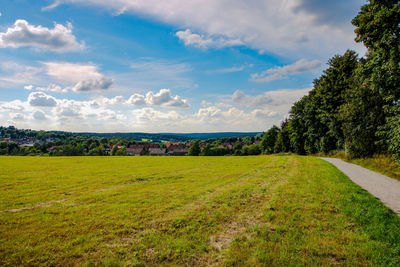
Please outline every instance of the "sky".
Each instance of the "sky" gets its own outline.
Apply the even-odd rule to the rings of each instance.
[[[291,106],[311,90],[313,80],[321,75],[329,58],[352,48],[362,56],[365,52],[364,46],[354,42],[355,34],[351,21],[366,1],[356,0],[171,0],[2,0],[0,7],[0,125],[39,130],[58,130],[78,132],[213,132],[232,131],[236,132],[265,131],[274,125],[278,125],[287,117]]]

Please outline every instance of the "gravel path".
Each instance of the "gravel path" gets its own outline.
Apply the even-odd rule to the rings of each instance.
[[[346,175],[354,182],[382,201],[386,206],[390,208],[394,211],[400,216],[400,182],[388,177],[369,170],[354,164],[348,163],[336,158],[320,158],[334,165]]]

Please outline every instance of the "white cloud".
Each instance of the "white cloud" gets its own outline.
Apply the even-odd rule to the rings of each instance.
[[[188,108],[189,106],[188,101],[184,99],[181,99],[181,97],[177,95],[173,97],[170,89],[161,89],[158,93],[148,92],[146,95],[146,103],[149,105],[171,107]]]
[[[133,88],[138,90],[144,88],[164,88],[168,87],[181,88],[193,88],[196,86],[189,75],[192,70],[191,65],[185,62],[170,60],[151,58],[140,58],[131,63],[131,71],[130,71],[113,76],[118,80],[118,84],[124,84],[126,88]]]
[[[129,98],[127,102],[132,105],[137,106],[145,105],[146,103],[146,99],[144,95],[136,94],[133,95]]]
[[[244,44],[241,40],[237,39],[233,40],[234,39],[226,39],[222,37],[216,38],[210,38],[212,37],[207,38],[202,35],[192,33],[192,31],[188,29],[184,30],[186,31],[179,31],[175,34],[180,40],[184,42],[185,46],[194,46],[194,47],[206,49],[207,48],[214,47],[219,48],[231,46],[239,46]]]
[[[298,74],[306,72],[312,72],[317,70],[321,67],[322,63],[318,60],[309,61],[305,59],[302,59],[292,64],[281,67],[277,67],[269,69],[261,73],[252,74],[250,80],[254,82],[269,82],[275,80],[287,79],[291,75]]]
[[[23,87],[25,88],[23,89],[30,91],[35,87],[32,85],[28,85]]]
[[[40,80],[39,76],[42,71],[42,68],[34,66],[30,66],[22,64],[12,61],[4,61],[0,63],[0,85],[5,85],[9,86],[9,84],[31,84],[39,82]]]
[[[43,11],[47,11],[53,9],[57,7],[61,4],[61,1],[55,0],[54,2],[49,5],[42,8],[41,10]]]
[[[236,90],[233,95],[232,97],[232,101],[236,104],[243,106],[251,107],[255,107],[264,106],[272,103],[273,99],[268,94],[264,94],[256,96],[250,96],[239,90]]]
[[[64,82],[73,83],[78,83],[79,81],[91,79],[97,80],[102,78],[103,76],[98,70],[98,66],[91,64],[78,63],[60,62],[41,62],[45,67],[46,74],[51,77]]]
[[[30,94],[28,98],[28,102],[31,106],[46,107],[55,107],[57,104],[57,102],[55,98],[51,96],[41,92],[34,92]]]
[[[145,105],[154,106],[173,108],[189,108],[190,106],[187,99],[183,99],[177,95],[173,96],[170,89],[162,89],[156,93],[149,91],[146,95],[136,94],[131,95],[126,101],[122,96],[118,96],[110,99],[104,97],[99,99],[99,102],[109,105],[113,105],[120,104],[126,105],[141,106]]]
[[[208,107],[212,105],[212,103],[204,100],[201,102],[201,106],[204,107]]]
[[[110,78],[103,77],[97,80],[92,79],[80,81],[74,86],[72,90],[76,92],[85,92],[102,90],[106,90],[110,88],[113,84],[113,80]]]
[[[239,66],[237,66],[235,65],[229,68],[225,68],[213,70],[206,71],[207,74],[223,74],[230,73],[239,72],[243,71],[248,68],[253,68],[254,66],[254,64],[250,64],[246,63],[246,64]]]
[[[46,74],[59,81],[70,84],[75,83],[70,89],[76,92],[86,92],[95,91],[106,90],[112,87],[113,83],[113,79],[106,77],[98,71],[98,66],[91,64],[72,63],[64,62],[41,62],[45,67]],[[64,89],[60,88],[49,88],[54,90],[64,91],[69,88]]]
[[[11,115],[11,119],[14,121],[24,121],[25,119],[25,115],[20,113],[15,113],[17,114],[9,114]]]
[[[142,122],[153,123],[155,122],[177,120],[181,120],[183,117],[179,115],[176,111],[172,111],[164,112],[158,111],[152,108],[144,108],[139,110],[136,110],[132,113]]]
[[[251,112],[251,114],[257,118],[264,119],[271,118],[275,117],[279,115],[279,113],[275,111],[264,110],[260,109],[256,109]]]
[[[77,42],[75,37],[72,33],[72,24],[69,23],[65,26],[55,23],[53,29],[40,26],[35,26],[30,24],[25,20],[16,20],[13,26],[7,29],[7,32],[0,32],[0,47],[13,47],[15,48],[27,46],[42,49],[51,50],[57,52],[61,52],[72,51],[81,49],[85,46]]]
[[[58,99],[43,92],[31,92],[26,101],[17,100],[11,101],[0,101],[0,125],[6,125],[12,122],[16,127],[27,128],[53,130],[109,132],[123,131],[160,132],[201,132],[224,131],[261,131],[266,130],[274,124],[279,124],[287,115],[291,105],[307,93],[310,89],[290,90],[280,90],[268,92],[253,96],[241,91],[237,91],[227,99],[225,95],[215,96],[219,101],[214,103],[204,101],[204,107],[197,109],[192,108],[171,110],[164,110],[165,104],[182,98],[172,95],[167,88],[156,93],[152,92],[151,97],[147,98],[147,94],[136,94],[129,98],[118,96],[112,98],[100,97],[96,99],[86,101],[69,99]],[[148,105],[146,108],[140,105]]]
[[[34,119],[40,121],[46,120],[46,116],[44,112],[40,110],[36,110],[35,112],[34,110],[33,117]]]
[[[183,29],[191,29],[183,32],[185,40],[200,47],[209,46],[210,41],[220,37],[226,40],[240,40],[245,45],[254,49],[297,58],[323,56],[324,60],[336,53],[342,53],[348,48],[361,48],[361,45],[356,45],[353,40],[355,36],[350,21],[357,13],[360,7],[365,1],[361,0],[347,1],[343,0],[333,1],[298,0],[287,1],[277,0],[253,0],[249,1],[237,0],[195,0],[191,1],[181,0],[162,1],[152,0],[64,0],[59,2],[100,6],[109,10],[115,14],[130,13],[145,15],[159,21],[170,24]],[[196,32],[200,36],[191,36],[192,31]]]
[[[294,89],[292,90],[284,89],[272,91],[269,91],[259,95],[253,96],[245,94],[242,90],[236,90],[232,96],[232,102],[237,105],[250,108],[271,107],[284,107],[288,112],[291,105],[296,101],[308,93],[310,89]]]
[[[68,88],[62,88],[61,86],[54,84],[50,84],[46,87],[36,87],[36,90],[43,91],[55,92],[60,93],[64,93],[68,92]],[[28,90],[32,90],[33,88],[33,86],[31,85],[29,86],[25,86],[24,89]]]
[[[15,101],[5,102],[0,102],[0,111],[5,112],[3,113],[14,112],[20,112],[25,110],[25,107],[23,102],[19,100],[13,100]]]

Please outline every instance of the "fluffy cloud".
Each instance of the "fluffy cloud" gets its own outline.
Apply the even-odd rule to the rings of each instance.
[[[137,106],[145,105],[146,103],[146,97],[143,95],[137,94],[135,94],[133,95],[129,98],[127,102],[132,105]]]
[[[261,73],[252,74],[250,80],[256,82],[269,82],[274,80],[287,79],[291,75],[318,70],[321,66],[322,63],[318,60],[309,61],[305,59],[302,59],[292,64],[281,67],[277,67],[269,69]]]
[[[139,120],[139,121],[152,123],[156,122],[165,121],[163,122],[174,120],[172,121],[181,120],[183,117],[179,115],[176,111],[172,111],[164,112],[158,111],[152,108],[144,108],[139,110],[135,110],[133,113]]]
[[[42,62],[43,66],[44,64],[46,74],[53,78],[63,82],[76,83],[83,80],[93,79],[95,80],[100,79],[104,76],[98,71],[98,66],[92,64],[72,63],[66,62]]]
[[[187,41],[199,46],[209,46],[210,41],[206,41],[215,37],[222,37],[226,40],[241,40],[243,44],[252,48],[282,55],[297,57],[311,57],[331,55],[344,52],[348,48],[362,48],[354,43],[354,32],[349,20],[357,14],[360,6],[366,2],[362,0],[347,1],[343,0],[335,1],[301,0],[284,1],[280,0],[254,0],[250,1],[236,0],[195,0],[191,1],[179,0],[164,1],[154,0],[117,0],[113,1],[103,0],[57,0],[56,2],[72,3],[105,7],[115,13],[131,13],[149,16],[155,19],[187,30],[180,33]],[[199,36],[192,36],[192,31],[197,32]],[[330,19],[322,19],[327,16]]]
[[[54,84],[50,84],[46,87],[36,87],[36,90],[43,91],[55,92],[60,93],[64,93],[68,92],[68,88],[62,88],[61,86]],[[30,85],[29,86],[25,86],[24,89],[28,90],[32,90],[34,86]]]
[[[22,64],[12,61],[2,61],[0,64],[0,85],[7,86],[11,84],[32,84],[40,82],[40,78],[39,78],[41,71],[42,73],[42,68],[34,66],[30,66]]]
[[[62,62],[41,62],[45,67],[46,74],[51,77],[59,81],[70,84],[74,82],[74,85],[70,87],[70,89],[76,92],[85,92],[106,90],[112,87],[113,83],[113,79],[106,77],[98,71],[98,66],[91,64],[85,64]],[[69,88],[54,87],[52,88],[46,91],[63,92],[69,89]]]
[[[259,95],[253,96],[245,94],[242,90],[236,90],[232,96],[232,102],[237,105],[250,108],[271,107],[282,107],[288,111],[291,104],[298,100],[309,92],[310,89],[300,89],[290,90],[285,89],[281,90],[269,91]]]
[[[15,101],[5,102],[0,102],[0,111],[5,112],[3,113],[14,112],[20,112],[24,110],[25,110],[24,104],[22,101],[18,100],[13,100]]]
[[[46,116],[44,112],[40,110],[36,110],[35,112],[34,110],[33,117],[34,119],[40,121],[46,120]]]
[[[145,105],[154,106],[174,108],[189,108],[190,106],[187,99],[182,99],[179,95],[173,96],[170,89],[162,89],[157,93],[153,93],[155,92],[150,91],[145,95],[138,94],[134,94],[129,97],[126,101],[122,96],[118,96],[113,98],[102,98],[98,100],[101,102],[110,105],[120,104],[137,106],[141,106]]]
[[[244,44],[241,40],[237,39],[226,39],[222,37],[217,38],[219,39],[207,38],[202,35],[197,34],[193,33],[190,29],[186,29],[185,31],[179,31],[175,34],[180,40],[184,42],[185,46],[193,46],[199,48],[204,48],[214,47],[219,48],[231,46],[239,46]]]
[[[219,103],[204,102],[204,107],[197,109],[187,109],[165,110],[165,103],[173,102],[179,100],[184,101],[179,97],[173,96],[167,88],[156,93],[150,92],[144,95],[136,94],[127,99],[121,96],[110,98],[100,97],[94,100],[87,101],[67,99],[58,99],[43,92],[32,92],[25,102],[18,100],[0,103],[0,125],[7,125],[11,123],[17,127],[52,130],[113,132],[120,131],[166,132],[243,131],[264,131],[274,124],[278,124],[286,117],[291,105],[307,93],[309,89],[291,90],[278,90],[252,96],[242,91],[236,91],[229,100],[223,95],[217,97]],[[138,107],[142,105],[149,105],[149,107]]]
[[[102,90],[106,90],[110,88],[113,84],[113,80],[110,78],[103,77],[97,80],[92,79],[80,81],[74,86],[72,90],[76,92],[85,92]]]
[[[233,95],[232,97],[232,101],[236,104],[243,106],[254,107],[264,106],[268,104],[271,104],[273,100],[270,96],[266,94],[255,96],[250,96],[239,90],[236,90]]]
[[[183,98],[182,100],[180,96],[172,96],[171,90],[169,89],[161,89],[158,93],[148,92],[146,95],[146,103],[149,105],[160,106],[169,107],[188,108],[189,106],[188,101],[184,99]]]
[[[44,107],[55,107],[57,104],[57,102],[55,98],[44,93],[40,92],[34,92],[30,94],[28,98],[28,102],[31,106]]]
[[[25,119],[25,115],[20,113],[15,113],[17,114],[9,114],[11,115],[11,119],[14,121],[24,121]]]
[[[51,50],[57,52],[61,52],[77,50],[83,48],[83,44],[79,44],[76,40],[75,36],[72,33],[72,25],[68,22],[66,27],[60,24],[54,24],[54,28],[52,29],[40,26],[35,26],[30,24],[24,20],[17,20],[12,27],[8,28],[6,32],[0,32],[0,47],[12,47],[16,48],[24,46],[28,46],[36,48]]]

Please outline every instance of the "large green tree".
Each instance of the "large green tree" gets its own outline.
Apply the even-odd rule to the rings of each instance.
[[[280,130],[277,126],[274,125],[274,126],[267,131],[263,136],[261,142],[261,147],[264,153],[266,154],[270,154],[274,153],[274,148],[278,134]]]
[[[366,58],[362,60],[357,69],[354,81],[354,86],[348,97],[350,101],[342,110],[342,114],[344,119],[344,129],[346,136],[346,149],[349,154],[356,157],[361,157],[370,156],[374,153],[384,151],[386,148],[387,139],[390,135],[384,131],[392,129],[391,125],[395,120],[389,118],[395,115],[396,106],[400,97],[400,30],[399,26],[400,20],[400,10],[399,1],[377,1],[371,0],[368,4],[364,5],[359,13],[352,21],[353,25],[356,26],[356,41],[361,42],[366,46],[367,50]],[[389,124],[384,127],[386,122]]]

